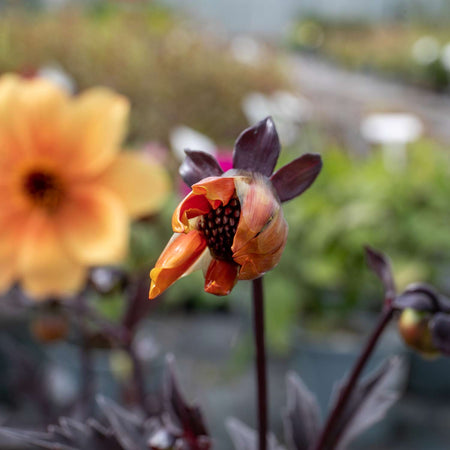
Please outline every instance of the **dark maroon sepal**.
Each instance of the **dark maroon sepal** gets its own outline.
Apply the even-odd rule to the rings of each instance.
[[[201,151],[185,150],[186,158],[179,168],[179,172],[185,183],[191,186],[196,183],[205,178],[213,176],[220,176],[224,173],[219,164],[211,154]]]
[[[233,154],[233,168],[262,173],[265,176],[270,177],[275,167],[281,148],[277,131],[274,123],[271,117],[267,117],[256,125],[247,129],[242,132],[236,141]]]
[[[393,303],[394,308],[401,310],[408,308],[414,309],[418,311],[425,311],[434,313],[437,312],[450,312],[448,301],[431,286],[425,283],[415,283],[408,286],[403,293],[396,298]]]
[[[450,316],[446,314],[442,313],[436,313],[433,317],[430,323],[430,328],[432,335],[432,341],[435,347],[442,353],[447,356],[450,356]]]
[[[393,276],[390,262],[388,256],[374,249],[369,246],[365,246],[364,249],[365,249],[366,257],[367,264],[378,277],[381,281],[384,287],[385,292],[385,296],[390,299],[394,298],[396,290],[395,284]]]
[[[279,169],[271,178],[272,183],[276,190],[281,201],[284,202],[289,200],[301,194],[310,187],[322,169],[322,161],[320,155],[316,154],[305,154]]]

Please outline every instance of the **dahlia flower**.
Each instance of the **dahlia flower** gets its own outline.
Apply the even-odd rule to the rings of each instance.
[[[119,147],[125,134],[129,105],[125,98],[103,88],[93,88],[76,97],[71,97],[58,87],[42,79],[26,80],[14,75],[6,75],[0,78],[0,231],[0,290],[6,290],[13,282],[20,281],[22,288],[33,298],[73,294],[84,286],[89,266],[117,263],[126,255],[130,219],[157,211],[164,200],[168,187],[168,178],[163,168],[134,152],[119,152]]]
[[[177,207],[172,217],[172,228],[175,233],[162,253],[150,275],[151,281],[149,297],[154,299],[178,279],[198,268],[203,267],[205,274],[205,291],[217,295],[228,295],[238,280],[254,280],[274,267],[279,262],[286,243],[288,227],[280,204],[299,195],[311,185],[321,170],[322,163],[319,155],[305,154],[272,174],[280,151],[280,144],[275,126],[271,118],[267,118],[254,126],[244,131],[236,141],[233,156],[233,169],[224,173],[215,159],[209,153],[186,150],[187,158],[180,168],[180,173],[186,183],[192,186],[192,190]]]

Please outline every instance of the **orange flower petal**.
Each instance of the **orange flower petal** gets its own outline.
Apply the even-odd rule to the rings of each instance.
[[[78,187],[69,192],[67,201],[55,217],[56,225],[64,244],[76,261],[86,265],[111,264],[119,262],[125,257],[128,246],[128,237],[129,223],[124,207],[115,195],[102,187],[94,185],[87,185],[82,188]]]
[[[0,235],[3,239],[0,239],[0,292],[7,290],[19,277],[18,268],[18,250],[22,243],[29,219],[29,214],[8,209],[0,213]]]
[[[29,222],[21,244],[19,266],[23,289],[35,299],[39,299],[51,296],[57,296],[73,294],[82,288],[86,278],[86,270],[74,261],[63,247],[56,230],[54,224],[50,218],[37,212]]]
[[[191,191],[178,206],[175,211],[172,217],[172,228],[174,232],[179,233],[188,232],[190,228],[189,224],[189,220],[195,217],[206,214],[211,210],[211,206],[204,195],[198,195]]]
[[[41,158],[45,156],[54,157],[54,149],[61,149],[61,145],[57,145],[58,140],[59,120],[68,101],[67,95],[61,90],[48,81],[38,78],[30,80],[25,80],[13,75],[6,75],[0,79],[0,156],[3,163],[10,164],[25,156],[31,156],[38,153]]]
[[[228,203],[234,194],[236,187],[235,189],[234,177],[209,177],[195,184],[192,187],[193,192],[199,195],[204,195],[207,199],[213,209],[215,209],[221,205]]]
[[[209,177],[192,186],[192,191],[180,204],[175,211],[172,220],[172,227],[174,232],[186,232],[189,228],[189,220],[195,217],[206,214],[209,211],[229,202],[235,192],[235,185],[233,177]]]
[[[154,268],[150,273],[151,283],[149,297],[151,300],[159,295],[177,280],[189,271],[192,266],[198,262],[206,247],[206,241],[202,235],[196,231],[192,231],[186,234],[177,234],[173,236],[160,256]]]
[[[220,296],[228,295],[232,290],[238,279],[238,265],[234,263],[217,259],[213,259],[210,264],[205,276],[205,285],[204,290],[209,293]]]
[[[122,200],[128,213],[133,217],[137,217],[150,214],[160,210],[167,198],[170,184],[168,174],[164,167],[141,154],[136,152],[127,151],[117,155],[113,162],[99,178],[100,183],[115,193]]]
[[[234,261],[240,265],[239,279],[250,280],[256,278],[276,266],[281,258],[286,243],[288,232],[288,226],[280,209],[276,217],[264,228],[262,232],[249,241],[235,253],[233,255]]]
[[[270,186],[262,177],[255,178],[236,177],[236,189],[241,205],[241,212],[240,219],[232,247],[234,253],[238,252],[243,246],[261,232],[279,211],[281,207]]]
[[[76,176],[88,176],[99,173],[112,163],[118,151],[125,134],[129,108],[129,104],[126,98],[118,95],[105,88],[94,88],[86,91],[69,104],[62,124],[63,142],[59,142],[64,145],[64,156],[69,164],[66,170]]]

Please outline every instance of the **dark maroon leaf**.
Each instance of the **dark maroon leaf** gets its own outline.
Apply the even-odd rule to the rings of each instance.
[[[389,259],[386,255],[374,249],[369,246],[365,246],[366,257],[368,266],[374,271],[381,281],[384,287],[386,297],[392,299],[394,298],[396,290],[395,284]]]
[[[18,429],[0,428],[0,434],[4,435],[20,442],[25,443],[36,448],[59,450],[124,450],[112,433],[106,432],[99,427],[94,427],[80,422],[65,418],[59,418],[59,425],[52,425],[48,427],[48,432],[38,432]],[[135,450],[145,450],[147,447],[140,447]]]
[[[396,401],[399,397],[399,391],[398,386],[403,374],[403,365],[399,358],[394,357],[388,360],[378,369],[355,387],[345,408],[332,431],[328,434],[324,450],[345,450],[350,442],[364,431],[379,421],[384,417],[388,410]]]
[[[287,406],[284,412],[283,417],[285,440],[289,450],[308,450],[317,439],[320,429],[320,413],[319,406],[315,397],[304,384],[299,376],[292,372],[287,375]]]
[[[211,154],[201,151],[185,150],[186,158],[179,168],[179,172],[185,183],[191,186],[203,179],[212,176],[222,176],[223,171],[217,161]]]
[[[278,170],[271,178],[272,183],[281,201],[284,202],[292,199],[301,194],[310,187],[322,169],[322,160],[320,155],[316,154],[305,154],[291,162]]]
[[[149,285],[148,274],[143,275],[139,274],[133,281],[133,283],[128,287],[127,294],[127,305],[122,320],[122,324],[125,330],[126,330],[132,335],[142,319],[146,317],[149,311],[155,303],[148,301],[148,293]]]
[[[432,340],[435,347],[441,351],[445,355],[450,357],[450,316],[446,314],[440,313],[435,314],[430,323],[430,327],[432,336]]]
[[[173,356],[169,355],[167,359],[165,375],[165,400],[166,408],[169,412],[171,417],[175,424],[180,426],[185,431],[183,432],[193,436],[208,436],[207,430],[201,411],[197,405],[189,405],[184,398],[179,387],[175,371],[175,361]]]
[[[261,173],[266,176],[270,177],[275,167],[281,148],[275,125],[271,117],[267,117],[256,125],[243,131],[236,141],[233,154],[233,168],[240,169]]]
[[[97,402],[101,410],[105,416],[112,431],[124,450],[133,450],[141,448],[145,448],[148,436],[147,437],[143,426],[144,420],[138,416],[122,408],[112,401],[102,396],[97,396]]]
[[[256,431],[252,429],[236,418],[229,418],[226,422],[226,426],[236,450],[258,450],[258,439]],[[267,436],[267,450],[283,450],[283,447],[279,445],[274,435],[270,433]]]

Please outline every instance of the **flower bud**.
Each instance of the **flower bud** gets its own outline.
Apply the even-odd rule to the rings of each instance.
[[[433,343],[431,331],[429,325],[432,315],[428,312],[420,311],[410,308],[406,308],[401,313],[398,323],[399,331],[402,336],[405,343],[413,349],[421,353],[427,357],[433,357],[438,356],[440,352]]]
[[[205,278],[205,291],[217,295],[227,295],[238,280],[251,280],[257,278],[278,264],[286,243],[288,229],[278,197],[269,179],[259,174],[233,170],[221,177],[209,177],[192,186],[192,191],[180,204],[174,213],[172,221],[173,230],[180,234],[174,236],[160,257],[151,273],[152,284],[150,291],[150,298],[154,298],[179,278],[202,264],[206,269]]]

